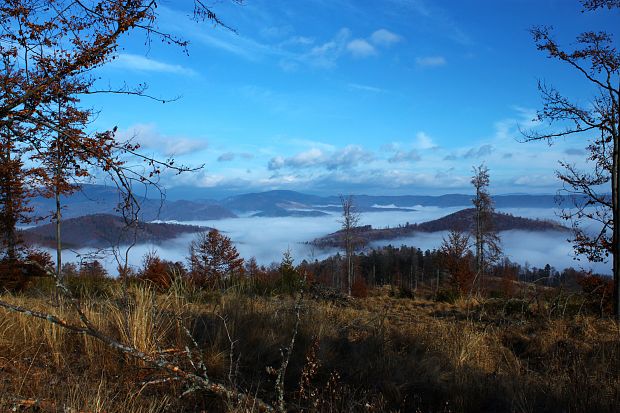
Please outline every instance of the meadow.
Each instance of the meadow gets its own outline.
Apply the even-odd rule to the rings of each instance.
[[[0,310],[0,403],[3,411],[118,412],[262,411],[257,401],[281,411],[344,412],[362,411],[421,412],[614,412],[620,402],[620,329],[617,323],[591,313],[579,294],[517,282],[512,297],[460,298],[452,303],[442,302],[430,285],[420,285],[414,294],[404,294],[401,288],[387,286],[371,288],[362,297],[351,298],[322,287],[305,285],[299,293],[275,288],[261,295],[252,283],[234,283],[223,289],[200,289],[180,279],[166,291],[156,291],[151,284],[134,280],[127,284],[109,279],[68,281],[83,310],[98,331],[148,355],[161,357],[186,371],[192,371],[245,397],[226,397],[196,387],[166,370],[110,346],[90,335],[74,332],[29,315]],[[80,324],[72,302],[53,293],[49,280],[43,279],[22,294],[2,294],[1,300],[30,309],[56,315],[59,319]]]

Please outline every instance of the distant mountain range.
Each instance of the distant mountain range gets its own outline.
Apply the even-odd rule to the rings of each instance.
[[[164,223],[148,223],[140,222],[134,230],[126,228],[125,222],[120,216],[108,214],[96,214],[67,219],[61,225],[63,248],[81,248],[85,247],[98,248],[108,248],[114,246],[131,244],[135,237],[136,244],[152,243],[157,244],[187,234],[200,232],[210,229],[205,227]],[[52,248],[56,246],[55,224],[47,224],[41,226],[29,228],[21,232],[26,242]]]
[[[316,216],[331,214],[339,214],[341,209],[339,196],[320,196],[305,194],[293,191],[275,190],[265,192],[244,194],[227,197],[220,200],[208,199],[180,200],[162,200],[154,194],[148,194],[142,197],[141,219],[145,221],[160,220],[195,221],[234,218],[240,215],[275,217]],[[439,196],[408,195],[400,196],[381,196],[359,195],[354,197],[356,208],[361,212],[412,211],[420,207],[470,207],[472,195],[460,194],[448,194]],[[81,190],[62,199],[64,217],[69,218],[94,214],[113,214],[118,215],[117,206],[119,199],[118,191],[113,187],[97,185],[83,185]],[[555,195],[539,195],[512,194],[493,197],[497,208],[558,208]],[[37,216],[47,216],[54,208],[53,199],[37,198],[31,202]]]
[[[204,220],[213,220],[237,217],[234,213],[214,200],[184,201],[186,200],[170,201],[160,198],[158,193],[138,196],[141,206],[140,219],[144,221],[163,220],[193,221]],[[83,185],[80,190],[69,196],[61,197],[64,218],[73,218],[86,215],[101,214],[119,215],[118,206],[120,199],[118,190],[114,187],[98,185]],[[33,215],[40,217],[48,217],[55,208],[55,200],[38,197],[29,203],[34,209]]]
[[[473,208],[461,210],[438,219],[418,224],[408,224],[396,227],[376,229],[370,225],[354,228],[354,238],[361,243],[368,243],[373,241],[399,239],[412,236],[418,232],[433,232],[448,231],[453,229],[461,231],[470,231],[473,227],[475,210]],[[491,219],[496,231],[520,230],[533,231],[570,231],[568,228],[552,221],[525,218],[503,213],[494,213]],[[312,241],[309,243],[320,248],[342,247],[344,236],[344,231],[338,231]]]

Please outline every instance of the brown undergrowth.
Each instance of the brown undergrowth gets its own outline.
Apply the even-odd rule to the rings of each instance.
[[[315,299],[302,299],[300,324],[284,380],[286,408],[290,411],[513,412],[612,412],[620,403],[620,333],[616,323],[586,316],[554,318],[538,314],[532,305],[508,316],[484,301],[461,300],[452,305],[424,299],[394,298],[385,290],[375,289],[365,298],[334,302]],[[295,299],[289,296],[263,297],[233,293],[201,292],[179,284],[168,293],[157,293],[143,285],[132,285],[126,294],[113,282],[106,292],[82,299],[91,321],[104,332],[147,353],[169,352],[179,364],[190,363],[184,353],[196,342],[209,377],[267,401],[277,400],[276,378],[295,328]],[[161,371],[109,348],[94,338],[67,331],[41,320],[0,310],[0,411],[124,412],[253,411],[251,403],[240,404],[189,389],[184,383],[166,378]],[[76,319],[66,303],[32,295],[4,295],[1,299],[33,309],[47,311],[67,320]]]

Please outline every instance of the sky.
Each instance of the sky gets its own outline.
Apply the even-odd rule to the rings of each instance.
[[[577,0],[297,0],[245,0],[241,5],[225,0],[209,3],[221,19],[236,31],[190,20],[191,1],[160,1],[158,23],[162,31],[178,35],[190,42],[187,53],[178,47],[162,44],[156,37],[149,43],[143,33],[135,32],[123,40],[117,59],[99,70],[100,82],[111,85],[147,83],[149,94],[174,101],[164,104],[145,98],[95,95],[84,102],[100,110],[92,128],[107,129],[117,125],[120,137],[135,137],[146,152],[163,158],[173,155],[178,163],[203,167],[199,172],[163,176],[164,186],[202,197],[216,197],[243,192],[284,189],[321,194],[351,193],[380,195],[470,193],[471,167],[484,163],[490,168],[492,193],[554,193],[561,187],[555,173],[559,160],[584,166],[586,140],[577,137],[557,141],[551,146],[544,142],[524,142],[520,130],[544,127],[533,120],[542,103],[536,83],[544,81],[579,102],[590,102],[596,91],[573,70],[537,51],[529,30],[534,26],[553,26],[556,40],[570,48],[577,34],[587,30],[606,30],[617,36],[620,11],[583,12]]]

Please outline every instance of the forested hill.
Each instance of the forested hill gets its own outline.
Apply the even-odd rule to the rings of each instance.
[[[359,227],[354,230],[356,239],[361,243],[365,243],[373,241],[396,239],[411,236],[418,232],[433,232],[448,231],[453,229],[461,231],[470,231],[473,225],[475,209],[471,208],[462,210],[445,216],[438,219],[418,224],[410,224],[389,228],[374,228],[370,225]],[[496,231],[520,230],[531,231],[569,231],[568,228],[552,221],[526,218],[497,212],[491,217]],[[311,244],[322,248],[337,247],[342,246],[343,231],[339,231],[311,241]]]
[[[116,245],[130,244],[134,236],[134,231],[126,228],[125,223],[121,217],[109,214],[94,214],[75,218],[68,219],[62,222],[62,233],[63,247],[70,248],[80,248],[85,247],[104,248]],[[162,223],[148,223],[140,222],[135,231],[136,242],[140,244],[147,243],[158,243],[190,233],[195,233],[207,230],[209,228],[196,226]],[[49,247],[55,247],[55,224],[47,224],[27,229],[22,232],[26,242]]]

